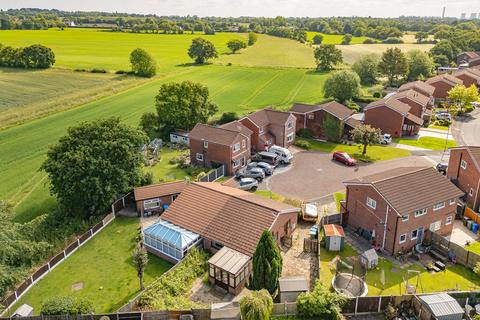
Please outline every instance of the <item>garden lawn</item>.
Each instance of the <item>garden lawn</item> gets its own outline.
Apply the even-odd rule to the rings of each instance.
[[[327,34],[316,32],[311,31],[307,32],[307,39],[312,42],[313,37],[317,34],[323,35],[323,39],[322,44],[329,44],[340,45],[343,39],[344,35],[337,35]],[[352,37],[351,45],[352,44],[362,44],[369,37]]]
[[[429,127],[428,128],[440,130],[448,131],[449,127],[448,126],[434,125],[429,125]]]
[[[183,150],[183,151],[171,149],[165,147],[160,150],[160,161],[152,167],[146,167],[145,171],[152,173],[154,178],[154,182],[165,182],[178,180],[182,180],[186,178],[194,179],[196,178],[189,175],[185,170],[180,168],[177,164],[171,164],[170,160],[185,153],[189,154],[189,150]],[[202,170],[198,170],[199,172]]]
[[[328,75],[297,69],[277,69],[265,68],[229,67],[214,65],[207,66],[182,68],[179,72],[166,74],[155,80],[142,85],[102,99],[62,112],[57,113],[4,130],[0,130],[0,176],[2,180],[0,187],[0,198],[11,202],[16,208],[17,215],[16,220],[23,222],[49,210],[52,202],[40,199],[39,194],[46,195],[48,187],[46,175],[38,170],[45,157],[48,146],[57,142],[60,137],[66,134],[67,128],[83,121],[91,121],[96,119],[117,116],[130,125],[137,126],[143,112],[154,111],[154,98],[162,83],[187,80],[198,82],[208,86],[212,100],[219,106],[218,116],[223,112],[234,111],[241,115],[270,105],[282,108],[288,108],[294,102],[317,103],[324,98],[320,89]]]
[[[35,314],[39,314],[42,306],[50,297],[73,295],[86,298],[93,302],[96,313],[114,312],[139,292],[139,282],[135,268],[132,262],[132,252],[135,247],[135,239],[139,231],[139,220],[135,218],[116,218],[113,222],[63,262],[37,284],[19,300],[12,310],[25,303],[33,307]],[[155,279],[172,267],[170,263],[150,254],[149,255],[149,262],[144,274],[145,285],[152,283]],[[82,283],[84,287],[77,291],[72,290],[72,285]]]
[[[408,269],[420,271],[420,282],[423,288],[423,292],[439,292],[447,290],[472,290],[480,288],[480,278],[472,270],[460,265],[454,265],[447,267],[446,271],[437,273],[432,273],[428,272],[423,268],[415,264],[409,267],[404,269],[384,258],[380,258],[378,269],[368,271],[366,278],[369,292],[368,296],[389,295],[396,295],[405,294],[405,288],[404,277],[406,277]],[[322,283],[330,285],[335,272],[329,268],[329,262],[337,255],[344,257],[356,256],[357,254],[350,245],[347,244],[342,252],[329,252],[324,248],[321,249],[320,260],[320,273]],[[409,284],[417,285],[417,276],[411,274],[409,280]],[[381,270],[384,270],[385,285],[381,285]],[[421,293],[422,291],[419,284],[417,292]]]
[[[465,249],[466,249],[477,254],[478,255],[480,255],[480,242],[475,242],[471,244],[470,245],[465,247]]]
[[[340,200],[341,201],[346,199],[346,193],[344,192],[335,192],[333,195],[334,199],[336,204],[337,212],[340,212],[341,208]]]
[[[447,140],[447,144],[445,139],[435,137],[431,137],[425,136],[418,139],[394,139],[394,142],[401,144],[422,148],[434,150],[442,150],[455,147],[458,145],[454,140]]]
[[[329,142],[325,142],[311,139],[297,138],[297,142],[303,140],[310,142],[310,150],[327,152],[342,151],[349,153],[352,156],[357,159],[359,159],[363,156],[361,154],[363,146],[359,145],[352,145],[338,144]],[[410,156],[411,152],[407,150],[392,147],[377,145],[372,146],[367,147],[366,161],[381,161]]]

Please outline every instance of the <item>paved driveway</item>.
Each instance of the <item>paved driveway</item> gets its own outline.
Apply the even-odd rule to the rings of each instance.
[[[480,131],[480,110],[478,108],[472,112],[461,117],[457,117],[452,126],[452,133],[455,139],[459,145],[474,145],[472,146],[480,145],[480,135],[478,134]]]
[[[425,157],[419,156],[414,156],[369,164],[362,163],[357,167],[347,167],[331,160],[331,153],[309,152],[305,151],[294,154],[294,163],[286,168],[280,168],[273,176],[269,178],[263,183],[263,187],[286,197],[300,199],[306,201],[317,200],[338,191],[344,190],[344,186],[342,182],[368,175],[399,167],[412,166],[433,166],[434,162]]]

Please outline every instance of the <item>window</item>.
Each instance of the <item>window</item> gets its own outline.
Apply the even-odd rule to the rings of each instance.
[[[208,141],[204,141],[203,145],[204,143],[204,148],[206,148],[207,150],[208,146]]]
[[[467,162],[465,160],[461,160],[461,165],[460,163],[461,168],[465,170],[466,168],[467,170]]]
[[[453,219],[452,220],[452,216],[448,216],[446,219],[446,221],[445,225],[447,225],[451,224]]]
[[[242,141],[242,147],[245,148],[246,146],[246,141],[244,138]]]
[[[237,143],[233,145],[233,152],[239,151],[240,149],[240,143]]]
[[[309,113],[308,115],[308,119],[313,120],[315,118],[314,113]]]
[[[222,244],[215,241],[212,241],[211,246],[212,247],[219,250],[219,249],[223,248],[223,245]]]
[[[401,244],[406,242],[407,236],[406,234],[402,234],[401,236],[400,234],[400,238],[399,243]]]
[[[470,188],[469,192],[469,196],[473,196],[474,192],[473,188]]]
[[[451,199],[449,202],[450,205],[452,205],[456,204],[456,199]]]
[[[429,230],[430,228],[430,231],[434,232],[440,229],[441,225],[441,221],[439,221],[441,220],[437,221],[431,224]]]
[[[376,201],[372,199],[369,197],[367,197],[367,204],[370,208],[375,209],[376,209]]]
[[[287,142],[292,142],[294,137],[294,133],[290,133],[287,137]]]
[[[199,153],[197,153],[196,156],[196,160],[199,161],[203,161],[204,159],[204,158],[203,154]]]
[[[287,129],[291,129],[293,127],[293,123],[291,122],[290,121],[287,125]]]
[[[401,217],[403,222],[410,220],[409,219],[409,214],[404,214],[406,215],[402,215],[402,217]]]
[[[418,228],[417,230],[413,230],[411,234],[411,240],[413,240],[417,239],[418,235]]]
[[[427,213],[427,209],[421,209],[423,210],[419,210],[415,211],[415,218],[425,215]]]
[[[259,130],[259,134],[262,134],[264,132],[264,128],[262,127],[260,127]]]
[[[155,199],[144,200],[144,209],[147,210],[158,208],[160,207],[161,200],[159,198],[155,198]]]
[[[233,160],[233,168],[235,168],[239,166],[241,162],[241,159],[235,159],[237,160]]]
[[[434,211],[439,210],[445,207],[445,202],[441,202],[436,204],[433,206],[433,209]]]

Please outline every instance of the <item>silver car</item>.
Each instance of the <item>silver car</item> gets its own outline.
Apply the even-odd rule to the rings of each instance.
[[[245,168],[238,171],[237,171],[235,175],[237,179],[248,178],[252,178],[258,180],[256,181],[261,181],[265,178],[265,174],[263,170],[263,169],[255,167],[251,168]]]
[[[275,167],[265,162],[252,162],[248,164],[247,167],[248,168],[250,169],[255,167],[260,168],[264,171],[265,175],[267,175],[269,176],[273,174]]]
[[[256,191],[258,187],[258,181],[252,178],[241,178],[239,182],[239,189],[241,189],[247,191]]]

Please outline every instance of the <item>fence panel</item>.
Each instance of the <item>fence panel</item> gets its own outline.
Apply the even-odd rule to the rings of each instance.
[[[68,255],[77,248],[79,247],[79,244],[77,240],[76,240],[70,244],[65,250],[65,255]]]
[[[53,257],[49,262],[51,268],[56,265],[65,258],[64,251],[63,250],[62,252]]]
[[[33,281],[35,281],[45,274],[49,269],[48,264],[46,264],[41,267],[32,275]]]
[[[380,297],[359,297],[358,300],[357,309],[357,313],[367,313],[378,312],[378,308],[380,301]]]

